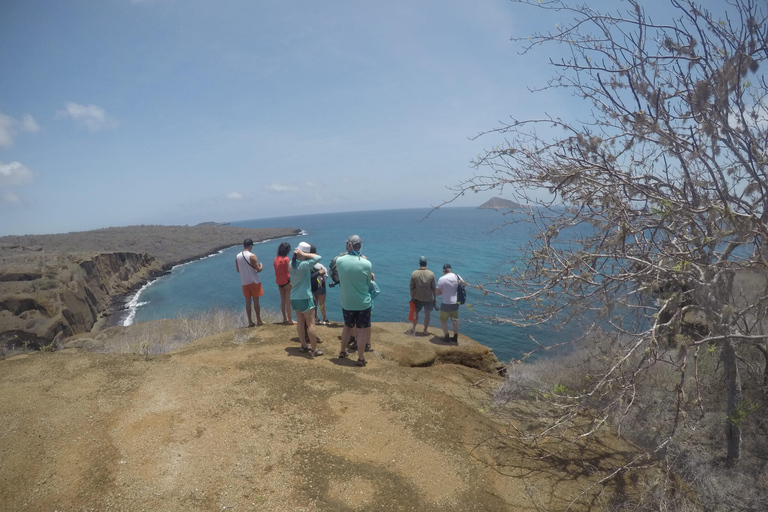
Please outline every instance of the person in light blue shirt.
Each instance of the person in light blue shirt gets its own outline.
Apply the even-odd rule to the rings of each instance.
[[[346,348],[353,328],[357,327],[357,345],[358,355],[357,366],[364,366],[367,362],[365,355],[365,348],[370,345],[371,311],[372,300],[370,288],[373,277],[371,262],[361,255],[362,242],[359,236],[353,235],[348,238],[346,242],[347,254],[337,258],[336,264],[340,285],[340,296],[342,311],[344,319],[344,328],[342,332],[341,350],[339,354],[340,358],[347,357]]]
[[[318,356],[323,354],[322,350],[317,349],[317,344],[315,320],[315,306],[312,295],[311,286],[311,273],[315,264],[322,258],[318,255],[310,252],[310,245],[305,242],[300,242],[294,252],[290,271],[292,287],[290,296],[292,308],[296,311],[297,321],[297,329],[301,345],[301,352],[310,352],[310,347],[306,345],[305,332],[305,326],[310,342],[312,356]]]

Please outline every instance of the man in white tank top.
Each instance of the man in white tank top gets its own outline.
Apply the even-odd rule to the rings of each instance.
[[[249,237],[243,244],[244,250],[239,253],[236,257],[236,270],[240,274],[248,321],[249,323],[248,327],[261,326],[263,324],[260,313],[259,297],[263,295],[263,291],[259,274],[263,267],[255,255],[251,253],[253,242]],[[256,315],[257,324],[253,324],[251,312],[251,304],[252,298]]]

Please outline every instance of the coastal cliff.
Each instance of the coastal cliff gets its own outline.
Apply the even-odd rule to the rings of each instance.
[[[121,297],[178,264],[193,260],[242,243],[244,237],[259,241],[296,235],[300,230],[293,228],[255,229],[216,225],[195,226],[135,226],[53,235],[0,236],[0,349],[23,347],[38,349],[69,336],[90,331],[116,308]]]
[[[1,268],[0,274],[0,335],[8,349],[23,346],[38,349],[56,340],[91,330],[98,320],[110,311],[114,297],[124,294],[134,287],[162,273],[162,264],[148,254],[120,252],[89,255],[35,255],[24,260],[28,268]]]

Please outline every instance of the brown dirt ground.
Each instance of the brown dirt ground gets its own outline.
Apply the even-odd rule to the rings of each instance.
[[[509,426],[488,406],[488,392],[501,379],[460,364],[439,362],[483,359],[487,349],[462,336],[459,349],[445,346],[435,337],[406,336],[407,324],[376,324],[373,329],[374,350],[366,367],[356,367],[353,359],[338,359],[340,325],[318,327],[326,355],[314,359],[299,352],[295,327],[276,325],[237,330],[201,339],[171,353],[153,356],[95,353],[70,348],[56,353],[31,353],[0,360],[0,509],[10,511],[347,511],[370,510],[405,511],[525,511],[562,510],[594,479],[588,468],[631,448],[607,434],[598,447],[554,464],[526,457],[526,448],[500,434]],[[604,510],[611,491],[581,502],[573,510]]]

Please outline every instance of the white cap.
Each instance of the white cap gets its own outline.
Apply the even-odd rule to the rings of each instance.
[[[308,253],[309,253],[311,249],[311,245],[306,242],[303,241],[298,244],[297,248],[303,252]]]

